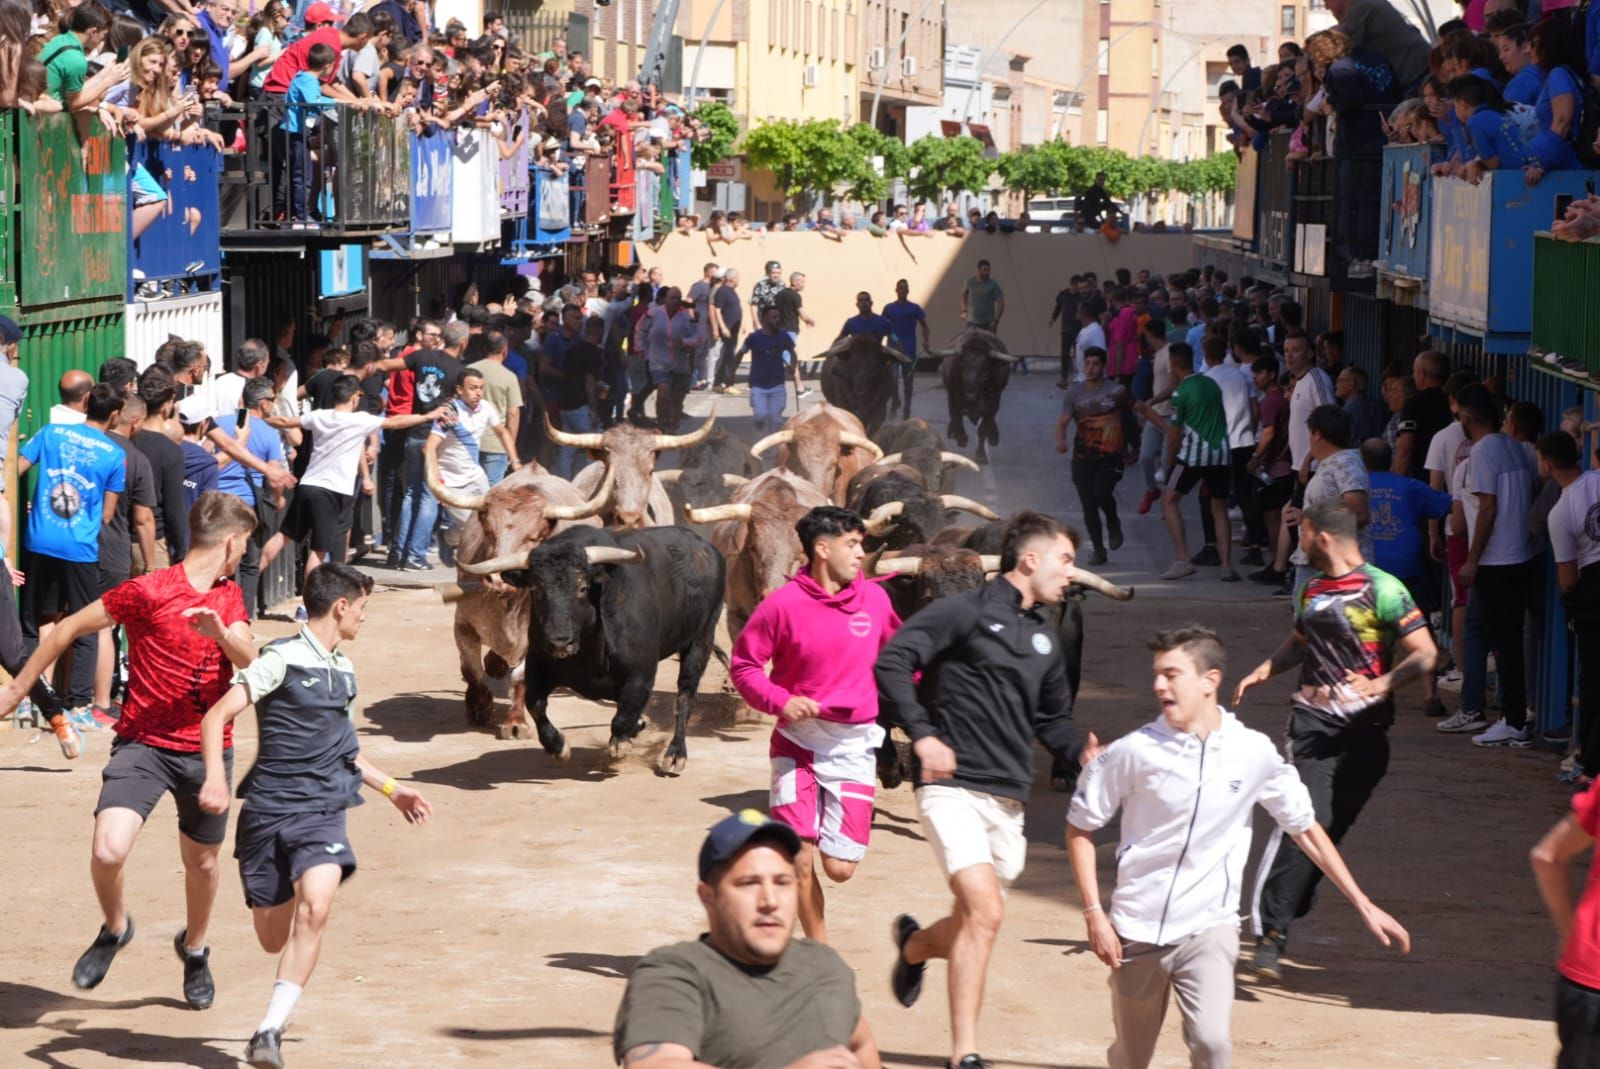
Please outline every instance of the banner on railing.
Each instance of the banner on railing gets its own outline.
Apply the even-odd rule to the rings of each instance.
[[[457,131],[451,153],[451,214],[449,225],[453,242],[460,244],[482,244],[500,241],[501,231],[498,191],[499,169],[498,163],[499,143],[488,130],[464,128]]]
[[[532,182],[530,172],[530,138],[537,135],[529,130],[529,119],[524,111],[514,122],[509,135],[514,142],[521,133],[525,135],[516,151],[499,161],[500,189],[500,207],[502,218],[524,218],[528,213]]]
[[[1431,145],[1394,145],[1385,148],[1382,200],[1380,209],[1381,229],[1378,261],[1382,272],[1411,279],[1427,279],[1431,239],[1432,204],[1429,192],[1432,164],[1443,157],[1443,147]]]
[[[1433,317],[1458,327],[1481,331],[1487,327],[1490,232],[1492,224],[1494,182],[1490,179],[1475,186],[1461,179],[1440,179],[1432,182],[1433,204],[1429,261],[1431,268],[1429,307]]]
[[[535,221],[536,240],[542,242],[565,241],[570,234],[570,221],[569,180],[566,174],[558,175],[546,169],[540,168],[534,170],[537,198]]]
[[[128,196],[124,143],[111,136],[96,118],[89,123],[89,134],[80,141],[72,116],[54,113],[18,121],[21,246],[18,301],[24,307],[108,297],[123,301],[127,282]]]
[[[1256,152],[1245,152],[1239,161],[1236,174],[1233,233],[1236,238],[1252,242],[1256,239],[1257,191],[1259,160]]]
[[[451,225],[451,194],[452,172],[451,150],[453,135],[447,131],[438,130],[426,136],[411,135],[410,184],[411,198],[411,229],[417,233],[449,232]]]
[[[167,195],[159,216],[135,239],[132,235],[135,214],[130,212],[128,255],[129,300],[141,280],[160,281],[216,274],[221,270],[219,189],[220,153],[210,145],[184,145],[162,140],[136,142],[132,150],[132,162]]]

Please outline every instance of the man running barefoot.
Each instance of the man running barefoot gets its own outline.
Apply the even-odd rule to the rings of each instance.
[[[1025,859],[1024,808],[1034,777],[1033,739],[1037,737],[1063,766],[1074,770],[1097,751],[1093,734],[1081,745],[1073,725],[1071,691],[1054,632],[1038,612],[1038,605],[1060,603],[1072,582],[1079,535],[1051,517],[1023,511],[1009,521],[1002,542],[1002,574],[979,590],[940,599],[912,616],[880,654],[876,672],[881,706],[901,723],[913,741],[913,779],[922,826],[955,899],[950,915],[922,929],[910,915],[897,916],[892,930],[897,952],[891,983],[897,1000],[908,1008],[919,998],[926,961],[940,957],[949,961],[948,993],[951,1023],[951,1069],[983,1069],[990,1064],[978,1054],[977,1026],[988,962],[1003,918],[1005,888],[1021,873]]]
[[[133,938],[134,926],[123,899],[123,869],[142,826],[164,794],[172,794],[178,807],[179,848],[185,874],[187,927],[174,940],[184,967],[183,995],[191,1008],[207,1009],[215,997],[205,940],[219,879],[218,859],[227,819],[198,805],[204,771],[200,755],[200,721],[207,707],[226,691],[225,661],[237,669],[249,665],[256,655],[241,592],[233,578],[257,521],[253,509],[234,495],[211,490],[199,496],[190,514],[191,551],[181,564],[124,582],[53,629],[9,686],[0,689],[0,716],[8,715],[48,666],[80,636],[117,624],[125,629],[130,647],[128,688],[96,808],[90,870],[104,920],[98,936],[74,965],[73,984],[91,990],[103,980],[116,954]],[[223,774],[231,767],[231,735],[224,738]]]
[[[1171,992],[1175,989],[1193,1069],[1225,1069],[1231,1062],[1231,1016],[1238,949],[1238,896],[1252,835],[1252,810],[1258,802],[1356,907],[1364,923],[1381,944],[1409,951],[1409,935],[1396,921],[1365,897],[1315,816],[1309,792],[1266,735],[1249,728],[1218,704],[1226,653],[1215,633],[1198,625],[1157,633],[1149,643],[1154,655],[1154,692],[1162,712],[1155,721],[1107,746],[1103,754],[1084,771],[1068,812],[1067,843],[1093,951],[1111,970],[1112,1007],[1116,1038],[1107,1055],[1111,1069],[1143,1069],[1151,1063]],[[1122,813],[1111,911],[1102,908],[1093,833],[1109,824]]]
[[[257,1069],[282,1069],[281,1033],[317,962],[335,891],[357,869],[346,831],[346,810],[361,803],[361,785],[380,790],[413,825],[427,821],[432,807],[417,790],[402,786],[361,756],[353,720],[356,680],[351,662],[337,648],[358,635],[373,580],[348,565],[330,562],[313,571],[306,579],[303,597],[309,619],[295,636],[266,643],[253,664],[235,674],[232,687],[207,711],[200,726],[206,774],[199,801],[206,813],[225,815],[229,805],[229,779],[224,758],[224,736],[235,718],[253,703],[260,737],[256,763],[240,784],[241,808],[234,849],[259,942],[268,953],[283,952],[265,1017],[247,1046],[246,1062]]]
[[[772,817],[794,829],[802,841],[797,859],[799,920],[808,939],[827,942],[823,888],[814,871],[819,852],[824,872],[835,884],[849,880],[866,851],[874,812],[876,752],[885,734],[878,724],[878,697],[873,677],[873,662],[900,624],[883,589],[862,575],[864,523],[856,513],[832,505],[810,510],[795,527],[808,564],[791,581],[761,601],[742,630],[732,652],[730,672],[734,686],[751,707],[779,718],[770,744]]]

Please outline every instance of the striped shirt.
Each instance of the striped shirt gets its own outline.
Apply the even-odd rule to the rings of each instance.
[[[1203,374],[1194,373],[1184,378],[1173,395],[1173,424],[1181,427],[1182,436],[1175,459],[1178,463],[1193,467],[1225,466],[1229,464],[1228,431],[1223,395],[1217,383]]]

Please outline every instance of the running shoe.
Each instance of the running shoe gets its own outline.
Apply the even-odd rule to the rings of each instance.
[[[284,1069],[285,1064],[281,1050],[282,1034],[281,1030],[260,1030],[252,1036],[246,1048],[245,1057],[246,1063],[254,1069]]]
[[[1160,578],[1164,580],[1177,580],[1193,575],[1196,571],[1196,566],[1188,561],[1179,560],[1173,563],[1168,569],[1161,573]]]
[[[102,926],[94,942],[80,957],[74,967],[72,980],[75,987],[86,990],[94,988],[104,979],[116,954],[131,941],[134,934],[134,924],[130,915],[126,919],[124,932],[120,936],[114,935]]]
[[[114,704],[108,709],[95,704],[91,706],[89,710],[90,716],[98,729],[104,729],[112,727],[120,717],[120,708]]]
[[[1497,721],[1481,734],[1473,736],[1472,741],[1474,745],[1482,747],[1494,747],[1527,748],[1532,745],[1532,740],[1526,727],[1520,729],[1511,726],[1505,718]]]
[[[1258,568],[1265,565],[1265,560],[1262,551],[1259,547],[1251,547],[1244,550],[1238,562],[1241,566]]]
[[[1265,585],[1281,585],[1284,581],[1286,573],[1278,571],[1269,566],[1250,573],[1247,578],[1251,581]]]
[[[101,731],[101,726],[95,719],[89,706],[80,706],[69,709],[67,714],[72,723],[80,732]]]
[[[920,925],[908,914],[901,914],[894,919],[890,935],[897,949],[896,959],[891,976],[892,991],[901,1005],[908,1008],[915,1004],[920,995],[926,963],[912,964],[904,958],[904,946],[911,936],[920,930]]]
[[[813,389],[810,387],[806,387],[799,390],[797,394],[797,398],[805,398],[813,393]]]
[[[66,713],[51,717],[50,726],[57,739],[64,757],[70,760],[75,759],[82,753],[83,746],[81,735]]]
[[[215,985],[209,966],[209,946],[197,952],[190,951],[186,946],[187,928],[179,931],[174,938],[174,948],[184,966],[183,992],[186,1001],[191,1008],[199,1010],[209,1008],[214,1001]]]
[[[1115,551],[1121,548],[1124,543],[1124,533],[1119,525],[1108,525],[1107,540],[1107,544],[1110,550]]]
[[[983,1058],[978,1053],[971,1053],[962,1057],[959,1061],[948,1063],[948,1069],[993,1069],[993,1063]]]
[[[1095,566],[1107,564],[1108,558],[1105,548],[1097,547],[1093,549],[1089,559],[1088,564]]]
[[[1471,711],[1464,709],[1459,709],[1455,714],[1436,725],[1436,730],[1443,733],[1467,733],[1481,731],[1488,727],[1488,722],[1481,711]]]
[[[1222,562],[1216,546],[1208,545],[1203,547],[1201,551],[1193,555],[1190,559],[1191,564],[1202,566],[1218,566]]]
[[[1250,969],[1260,978],[1275,981],[1282,979],[1281,959],[1285,944],[1284,938],[1274,931],[1269,930],[1256,941]]]
[[[1458,669],[1453,668],[1437,678],[1437,689],[1457,692],[1461,690],[1463,682],[1463,673]]]
[[[1147,490],[1142,497],[1137,508],[1138,514],[1145,515],[1149,513],[1153,505],[1159,497],[1159,491]]]

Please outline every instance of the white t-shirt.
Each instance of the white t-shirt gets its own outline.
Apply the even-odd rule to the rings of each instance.
[[[1207,366],[1202,373],[1216,383],[1222,393],[1228,430],[1228,443],[1230,450],[1254,446],[1257,439],[1255,414],[1251,404],[1251,394],[1252,384],[1249,378],[1237,365],[1220,364],[1215,366]]]
[[[338,80],[353,91],[352,74],[359,73],[365,76],[368,95],[375,95],[377,91],[377,84],[380,65],[376,46],[370,43],[358,50],[345,48],[341,55],[338,76]]]
[[[1090,347],[1098,347],[1104,352],[1107,348],[1107,341],[1104,329],[1098,322],[1094,322],[1080,329],[1074,346],[1075,364],[1074,381],[1081,382],[1085,380],[1084,371],[1084,354]]]
[[[199,390],[210,390],[210,406],[214,414],[233,414],[240,406],[244,385],[248,380],[233,371],[215,377],[208,386],[200,386]]]
[[[441,480],[448,488],[461,489],[475,485],[483,476],[483,471],[478,462],[479,444],[484,434],[503,424],[500,415],[492,403],[486,399],[481,401],[476,410],[468,410],[460,401],[455,402],[456,421],[451,427],[432,426],[431,436],[443,439],[438,451],[438,463]]]
[[[361,452],[368,436],[381,427],[385,417],[357,411],[348,412],[321,408],[300,417],[300,426],[312,433],[314,445],[306,471],[300,482],[302,486],[316,486],[336,493],[349,495],[354,493]]]
[[[1430,442],[1424,466],[1426,471],[1438,471],[1444,475],[1445,485],[1449,488],[1457,462],[1457,454],[1466,443],[1465,432],[1459,421],[1454,421],[1434,434]]]
[[[1307,423],[1310,413],[1318,406],[1334,402],[1335,397],[1332,384],[1324,370],[1314,367],[1293,384],[1290,392],[1288,438],[1291,463],[1297,471],[1304,457],[1310,452],[1310,433]]]
[[[51,407],[49,414],[49,423],[60,425],[78,425],[86,422],[86,415],[84,411],[72,408],[63,404],[57,403]]]
[[[1564,489],[1549,516],[1549,532],[1556,563],[1576,562],[1581,569],[1600,560],[1600,471],[1591,470],[1585,472],[1573,483]]]
[[[1175,389],[1176,383],[1171,371],[1169,346],[1164,346],[1154,354],[1152,360],[1153,376],[1152,387],[1154,397]],[[1172,413],[1171,397],[1153,406],[1156,412],[1170,420]]]
[[[1478,561],[1480,565],[1510,565],[1525,562],[1535,554],[1527,519],[1531,511],[1536,473],[1530,450],[1507,435],[1498,432],[1487,435],[1472,445],[1468,487],[1473,494],[1493,494],[1496,499],[1495,521]],[[1476,509],[1472,509],[1471,524],[1476,522]],[[1473,528],[1469,524],[1469,540]]]

